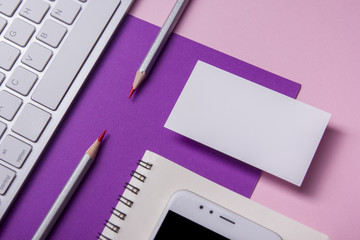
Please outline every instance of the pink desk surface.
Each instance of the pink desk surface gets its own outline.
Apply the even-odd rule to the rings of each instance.
[[[283,214],[329,235],[332,240],[358,240],[360,235],[359,221],[360,213],[360,173],[359,149],[360,145],[360,93],[360,1],[354,0],[339,1],[331,0],[312,1],[308,0],[285,1],[265,0],[192,0],[175,32],[186,37],[284,77],[299,83],[303,86],[297,99],[332,113],[331,121],[301,189],[264,173],[263,173],[253,195],[252,199]],[[155,0],[137,0],[130,14],[160,26],[176,1]]]

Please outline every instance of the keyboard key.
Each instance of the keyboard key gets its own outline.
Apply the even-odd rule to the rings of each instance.
[[[19,98],[15,96],[4,90],[3,90],[1,91],[0,92],[0,116],[7,120],[11,121],[12,120],[22,104],[22,100]]]
[[[47,20],[44,24],[40,30],[37,35],[37,39],[47,44],[52,47],[57,48],[65,35],[67,31],[67,29],[63,26],[59,24],[52,20]]]
[[[0,164],[0,194],[3,195],[4,195],[11,184],[16,175],[16,173],[8,168]]]
[[[0,58],[0,67],[4,69],[5,70],[9,71],[12,67],[16,61],[20,54],[20,52],[19,50],[4,42],[0,42],[0,53],[1,51]]]
[[[10,17],[12,16],[18,7],[21,2],[21,0],[0,0],[0,13],[2,13],[7,16]]]
[[[51,13],[51,16],[67,24],[71,25],[74,21],[79,12],[80,12],[81,8],[80,4],[76,3],[75,1],[69,0],[64,0],[59,2],[58,2],[54,9]]]
[[[12,126],[12,131],[13,131],[26,138],[34,142],[36,142],[45,128],[49,121],[52,115],[43,110],[31,104],[27,104],[22,111],[16,121],[13,127]]]
[[[107,24],[107,21],[98,22],[94,17],[99,11],[99,7],[91,8],[97,3],[104,6],[104,4],[97,1],[88,1],[86,8],[83,9],[83,13],[78,18],[71,31],[67,35],[66,39],[63,43],[60,50],[52,60],[51,64],[48,68],[31,96],[31,99],[52,110],[56,110],[66,95],[67,92],[72,86],[74,79],[84,63],[84,59],[88,57],[94,45],[99,38],[99,34],[103,29],[103,24]],[[110,1],[105,3],[116,4],[116,1]],[[66,67],[66,71],[64,71],[64,66]],[[111,14],[110,10],[107,14]]]
[[[35,31],[35,27],[19,19],[15,19],[7,31],[5,35],[5,38],[22,47],[24,47],[28,42]]]
[[[34,69],[38,71],[43,71],[50,59],[52,55],[52,51],[36,43],[32,43],[23,57],[21,61],[25,64]]]
[[[6,124],[0,121],[0,138],[1,138],[7,128]]]
[[[44,1],[42,0],[28,0],[22,8],[19,14],[24,17],[35,23],[40,23],[49,9],[50,7],[50,5]]]
[[[1,159],[18,168],[20,168],[21,167],[28,156],[32,148],[30,145],[10,135],[7,135],[4,140],[0,145],[0,159]]]
[[[0,73],[0,85],[1,85],[5,78],[5,74],[1,72]]]
[[[10,77],[6,84],[6,86],[21,94],[25,96],[28,95],[28,94],[35,83],[38,77],[37,75],[30,71],[20,66],[15,69],[13,73]]]
[[[5,27],[7,23],[8,22],[4,19],[0,17],[0,35],[1,33]]]

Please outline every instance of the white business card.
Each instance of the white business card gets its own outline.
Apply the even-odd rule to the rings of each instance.
[[[272,174],[299,186],[301,185],[324,132],[330,119],[330,114],[326,112],[296,100],[230,73],[200,61],[198,61],[191,75],[165,124],[165,127],[178,133]]]

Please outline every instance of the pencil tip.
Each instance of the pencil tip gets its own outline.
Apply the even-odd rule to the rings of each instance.
[[[132,86],[128,99],[129,98],[130,100],[130,98],[133,94],[135,90]]]
[[[106,130],[104,130],[102,134],[98,137],[98,141],[101,142],[106,132]]]

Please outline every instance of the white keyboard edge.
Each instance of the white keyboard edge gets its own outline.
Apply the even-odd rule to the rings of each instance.
[[[11,206],[16,200],[17,195],[19,194],[26,183],[27,178],[31,175],[31,172],[36,165],[47,145],[56,132],[57,128],[61,123],[67,112],[69,110],[79,91],[85,82],[87,77],[96,64],[96,63],[117,27],[126,15],[134,0],[121,0],[121,4],[114,13],[110,21],[97,42],[83,66],[74,80],[70,88],[67,92],[56,112],[51,112],[52,116],[52,120],[42,134],[38,142],[36,143],[37,147],[32,149],[32,152],[20,170],[23,172],[28,172],[28,174],[21,175],[17,175],[14,181],[6,192],[6,196],[10,198],[4,198],[0,197],[0,224],[6,216],[6,214],[11,208],[16,206]],[[33,143],[22,138],[20,139],[33,145]],[[10,165],[2,164],[6,167]],[[25,105],[28,102],[24,102]],[[8,127],[8,129],[12,127]]]

